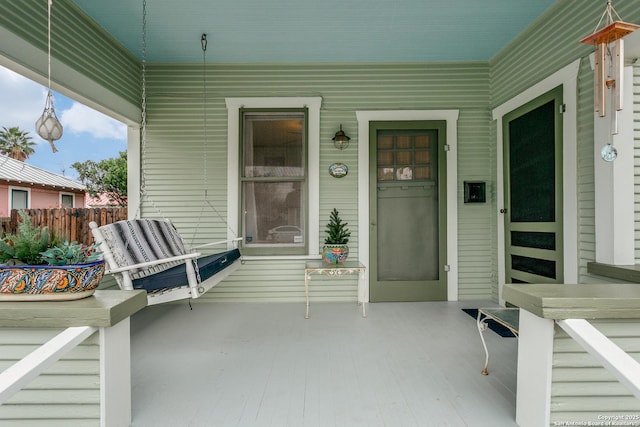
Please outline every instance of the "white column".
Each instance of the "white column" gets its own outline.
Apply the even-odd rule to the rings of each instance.
[[[141,175],[142,171],[141,154],[141,148],[140,127],[128,126],[127,137],[128,142],[127,153],[127,180],[128,216],[130,220],[135,216],[141,202],[140,197]]]
[[[131,422],[131,376],[130,343],[130,318],[128,317],[111,327],[100,328],[100,413],[101,427],[110,427],[129,426]]]
[[[612,162],[603,161],[600,154],[601,148],[609,142],[611,137],[612,119],[611,103],[609,98],[607,116],[602,118],[594,113],[594,157],[595,203],[596,261],[609,264],[630,265],[635,263],[635,250],[634,233],[629,231],[634,229],[634,161],[633,74],[633,67],[625,67],[623,82],[623,110],[618,112],[618,134],[613,136],[612,142],[618,153],[617,159]]]
[[[543,319],[521,308],[519,322],[518,361],[517,374],[516,411],[516,423],[521,427],[531,427],[548,426],[550,422],[550,405],[554,323],[553,319]]]

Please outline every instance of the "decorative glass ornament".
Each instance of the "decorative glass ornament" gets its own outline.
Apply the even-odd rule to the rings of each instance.
[[[51,91],[49,89],[43,113],[37,121],[35,126],[38,135],[49,142],[54,153],[58,151],[53,142],[61,138],[63,133],[63,127],[57,118],[53,104],[53,96]]]
[[[610,162],[614,161],[617,157],[617,152],[616,148],[612,145],[610,144],[606,144],[601,150],[601,156],[604,161]]]
[[[43,112],[39,119],[37,120],[35,125],[37,134],[41,137],[49,142],[54,153],[58,151],[53,142],[61,138],[63,133],[63,127],[56,116],[53,104],[53,95],[51,89],[51,18],[52,0],[48,0],[48,85],[48,91]]]

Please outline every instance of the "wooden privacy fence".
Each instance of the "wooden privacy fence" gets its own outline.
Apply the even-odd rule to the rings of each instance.
[[[30,209],[24,210],[31,218],[34,225],[39,227],[47,226],[57,239],[61,240],[74,241],[86,244],[92,244],[94,241],[89,226],[90,221],[94,221],[100,226],[127,219],[127,208],[55,208],[53,209]],[[2,234],[8,233],[15,234],[20,220],[19,211],[15,209],[11,211],[11,218],[0,218],[0,222]]]

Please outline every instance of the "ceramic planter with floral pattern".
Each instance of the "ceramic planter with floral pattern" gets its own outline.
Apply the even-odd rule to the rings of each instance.
[[[105,270],[104,259],[83,264],[53,266],[49,265],[0,265],[0,301],[66,300],[72,300],[84,298],[92,295],[102,279]]]

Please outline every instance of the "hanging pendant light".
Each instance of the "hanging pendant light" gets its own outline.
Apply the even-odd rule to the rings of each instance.
[[[56,115],[53,102],[53,94],[51,90],[51,16],[52,0],[48,0],[48,91],[43,112],[39,119],[37,120],[35,125],[38,135],[49,142],[54,153],[58,151],[53,142],[61,138],[63,133],[63,127]]]

